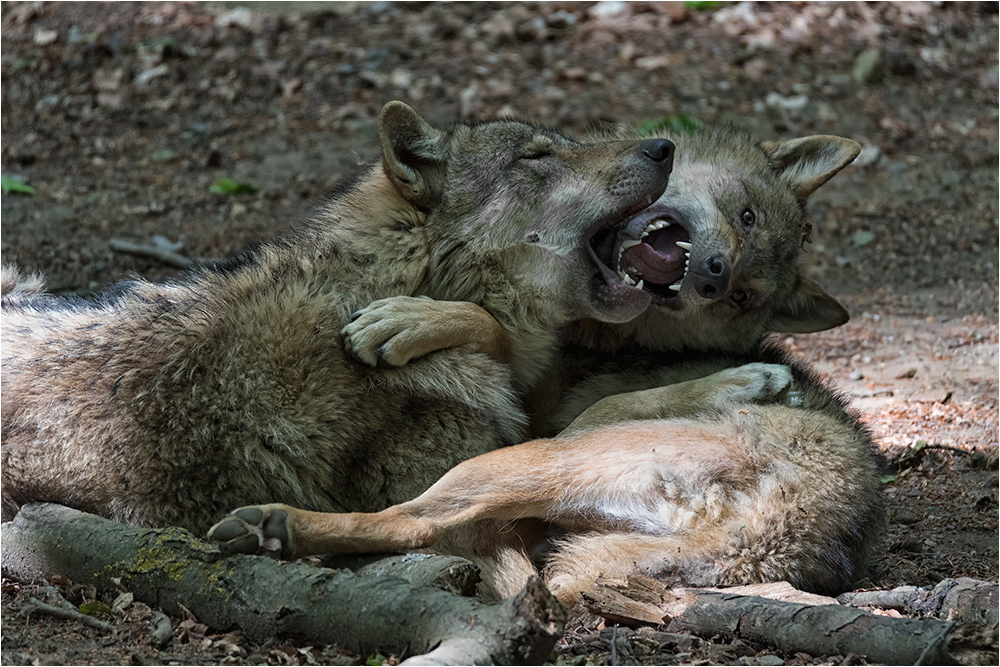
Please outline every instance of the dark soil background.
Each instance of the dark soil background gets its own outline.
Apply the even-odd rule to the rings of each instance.
[[[2,174],[35,188],[34,196],[2,195],[2,260],[45,275],[53,291],[87,293],[133,273],[160,280],[178,272],[161,262],[111,251],[111,239],[178,245],[190,257],[223,257],[284,230],[358,166],[377,159],[375,117],[386,100],[403,99],[433,123],[513,113],[578,135],[604,123],[630,124],[684,114],[706,123],[732,123],[766,140],[822,133],[851,137],[865,146],[859,160],[813,196],[813,236],[803,261],[809,274],[847,303],[854,319],[834,332],[788,338],[787,343],[855,398],[898,477],[888,485],[891,525],[872,586],[932,585],[946,575],[996,580],[998,575],[998,3],[552,3],[540,4],[346,2],[239,5],[168,3],[2,3]],[[4,580],[2,595],[2,664],[363,664],[366,657],[345,655],[334,647],[249,644],[237,635],[207,636],[195,619],[174,619],[176,639],[162,652],[148,642],[148,606],[118,603],[116,635],[22,610],[27,598],[47,594],[37,583]],[[621,664],[857,664],[852,656],[777,655],[741,642],[664,643],[622,631],[614,655]],[[610,663],[610,628],[602,633],[572,633],[559,651],[559,663]],[[209,189],[222,176],[258,187],[256,194],[223,195]],[[76,604],[103,594],[58,579],[50,583]]]

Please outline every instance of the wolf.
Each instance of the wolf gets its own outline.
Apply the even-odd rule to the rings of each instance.
[[[711,129],[692,135],[668,136],[676,145],[674,170],[667,190],[654,205],[592,238],[591,250],[604,280],[647,304],[638,316],[619,323],[583,318],[564,329],[564,351],[527,402],[534,432],[548,436],[484,454],[459,464],[419,497],[376,513],[324,514],[280,504],[240,508],[218,523],[208,536],[226,551],[285,555],[433,550],[468,556],[480,564],[498,598],[515,593],[536,570],[530,554],[546,531],[561,535],[542,563],[546,582],[562,602],[581,615],[582,592],[592,589],[598,577],[622,578],[637,570],[682,585],[715,586],[785,580],[804,590],[828,593],[844,590],[863,576],[885,522],[880,485],[881,466],[869,433],[836,392],[765,337],[768,332],[812,332],[839,326],[849,318],[843,306],[797,269],[797,258],[808,236],[806,198],[857,156],[856,142],[824,136],[760,143],[729,129]]]
[[[127,523],[148,526],[177,525],[203,534],[228,507],[281,501],[323,512],[375,511],[414,498],[460,461],[523,440],[524,414],[518,397],[536,384],[558,350],[559,327],[582,317],[612,322],[632,319],[644,304],[614,281],[604,282],[591,257],[591,238],[650,206],[666,189],[674,145],[658,138],[580,143],[556,131],[511,119],[434,128],[402,102],[390,102],[378,116],[382,159],[332,195],[298,230],[224,263],[196,270],[177,281],[159,284],[136,280],[121,283],[92,300],[72,300],[45,294],[40,279],[4,268],[2,292],[2,515],[8,521],[25,502],[52,501]],[[414,323],[404,317],[410,302],[446,309],[449,315]]]

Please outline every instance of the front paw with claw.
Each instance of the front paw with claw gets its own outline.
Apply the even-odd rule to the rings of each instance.
[[[738,403],[764,403],[779,400],[793,388],[793,377],[790,369],[786,365],[759,363],[752,363],[737,367],[725,369],[703,379],[715,383],[712,393],[711,402],[719,408]]]
[[[428,326],[428,320],[433,320],[435,302],[422,297],[397,296],[378,300],[353,314],[351,322],[340,331],[345,351],[366,364],[373,366],[402,366],[407,364],[410,360],[423,354],[427,339],[433,337],[433,329]]]
[[[213,526],[208,532],[207,539],[217,545],[223,553],[236,554],[261,554],[284,559],[292,558],[294,553],[289,513],[284,505],[273,504],[271,505],[249,506],[235,510]]]

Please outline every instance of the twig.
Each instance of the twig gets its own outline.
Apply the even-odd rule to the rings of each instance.
[[[944,445],[930,443],[926,445],[925,449],[935,449],[948,451],[962,454],[967,455],[971,455],[973,452],[963,449],[955,447]]]
[[[168,265],[184,269],[188,269],[203,265],[210,264],[218,260],[207,258],[189,258],[167,247],[159,245],[149,245],[133,243],[122,239],[111,239],[108,246],[114,251],[148,257]]]
[[[61,619],[74,620],[104,631],[114,631],[113,625],[82,613],[75,609],[69,608],[58,607],[44,603],[34,598],[30,598],[25,604],[23,608],[25,612],[29,614],[33,611],[39,611]]]

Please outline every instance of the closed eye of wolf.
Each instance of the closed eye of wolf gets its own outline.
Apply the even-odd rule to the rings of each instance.
[[[469,556],[481,564],[488,589],[498,597],[514,593],[535,570],[530,530],[508,530],[540,520],[564,535],[542,564],[546,580],[563,602],[580,612],[582,593],[600,576],[617,577],[639,570],[681,585],[720,585],[785,580],[807,590],[835,593],[863,576],[884,524],[879,462],[868,433],[838,395],[801,364],[765,341],[767,332],[813,332],[840,325],[848,319],[843,306],[798,271],[797,258],[808,237],[806,198],[858,155],[857,143],[827,135],[760,144],[735,131],[715,129],[677,137],[671,183],[652,206],[594,234],[585,248],[605,297],[637,304],[627,319],[579,317],[561,330],[562,351],[525,401],[535,435],[549,436],[463,461],[418,498],[373,514],[321,514],[281,504],[242,509],[222,521],[210,535],[225,549],[303,555],[310,553],[384,551],[424,548]],[[455,304],[389,299],[362,309],[343,333],[361,348],[381,349],[384,363],[420,363],[442,340],[474,341],[484,329],[481,321],[467,326],[451,314]]]

